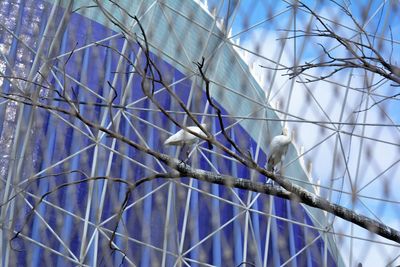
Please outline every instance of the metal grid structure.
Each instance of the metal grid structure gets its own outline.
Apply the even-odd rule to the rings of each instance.
[[[20,102],[2,98],[0,107],[1,187],[1,257],[3,266],[24,265],[46,265],[113,266],[117,265],[150,266],[237,266],[244,262],[257,266],[344,266],[359,263],[371,247],[383,255],[390,265],[400,256],[388,251],[399,249],[396,245],[361,232],[356,227],[322,211],[275,197],[234,189],[186,178],[154,180],[134,189],[115,235],[114,246],[120,250],[110,250],[109,241],[116,223],[116,213],[126,197],[126,185],[105,179],[75,184],[80,178],[104,176],[136,181],[152,173],[166,171],[166,166],[156,159],[103,132],[89,127],[75,118],[56,111],[69,106],[54,91],[68,94],[84,117],[145,146],[177,157],[181,156],[178,149],[163,146],[164,139],[178,130],[141,91],[141,79],[129,63],[143,60],[142,49],[125,34],[141,35],[133,16],[138,16],[147,36],[152,58],[173,90],[198,119],[211,125],[211,131],[221,143],[230,146],[221,133],[221,127],[205,95],[204,84],[194,63],[205,57],[213,97],[222,111],[226,129],[237,144],[247,149],[257,163],[264,166],[271,138],[280,133],[283,124],[295,130],[295,140],[290,146],[281,172],[287,179],[334,202],[349,206],[371,217],[387,216],[392,220],[399,201],[396,196],[379,194],[371,189],[378,182],[398,174],[398,117],[395,97],[379,102],[388,92],[388,88],[379,83],[368,94],[359,87],[366,75],[356,72],[311,84],[300,84],[281,75],[288,73],[279,68],[313,57],[309,40],[287,38],[310,19],[310,15],[288,2],[262,1],[83,1],[10,0],[0,2],[0,66],[2,95],[18,94]],[[189,163],[194,167],[264,182],[266,178],[244,167],[227,155],[201,142],[190,151]],[[185,125],[190,120],[164,87],[158,86],[153,95],[171,116]],[[397,11],[372,2],[368,20],[373,26],[385,14],[388,22]],[[23,95],[29,95],[55,108],[50,110],[23,104]],[[370,151],[373,147],[386,152],[377,159]],[[29,216],[30,212],[46,192],[50,192]],[[378,103],[366,112],[355,112],[369,107]],[[387,183],[378,183],[389,191]],[[17,231],[21,231],[17,239],[12,239]],[[72,184],[53,191],[65,183]],[[326,92],[318,92],[322,85]]]

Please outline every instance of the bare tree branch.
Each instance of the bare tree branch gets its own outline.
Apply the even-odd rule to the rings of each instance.
[[[105,133],[114,138],[138,150],[148,154],[156,158],[172,169],[178,172],[180,176],[189,177],[203,181],[246,190],[254,192],[270,194],[301,203],[329,212],[343,219],[356,224],[368,230],[381,236],[394,241],[400,244],[400,232],[382,223],[357,213],[354,211],[339,205],[332,203],[325,199],[310,192],[299,186],[292,183],[280,175],[272,173],[261,167],[241,157],[234,157],[240,162],[247,167],[255,170],[259,173],[275,181],[285,189],[280,189],[268,184],[254,182],[249,179],[237,178],[227,175],[218,174],[216,173],[194,168],[178,159],[174,158],[141,145],[120,134],[87,119],[77,112],[65,110],[40,103],[33,104],[26,100],[23,100],[2,94],[1,96],[21,103],[59,112],[73,116],[77,118],[90,127]],[[103,179],[105,178],[94,177],[88,179],[95,180]],[[122,182],[120,180],[115,181]]]
[[[116,224],[109,241],[109,247],[114,251],[120,251],[125,257],[125,253],[113,244],[123,214],[135,189],[142,184],[157,179],[166,179],[188,177],[209,183],[275,196],[295,202],[304,204],[330,213],[390,240],[400,243],[400,232],[388,226],[383,223],[360,214],[355,211],[329,201],[322,197],[310,192],[278,174],[268,171],[256,162],[240,148],[228,134],[223,122],[222,110],[214,102],[210,93],[210,81],[204,70],[204,58],[196,64],[201,77],[205,83],[205,91],[208,103],[215,109],[223,135],[235,150],[230,149],[215,138],[209,130],[204,128],[197,119],[164,78],[161,70],[152,58],[149,43],[144,29],[139,20],[136,16],[129,15],[138,25],[140,34],[134,34],[130,31],[96,1],[99,8],[111,22],[120,28],[128,42],[134,42],[140,49],[140,54],[144,55],[144,67],[139,62],[135,63],[116,49],[102,44],[98,44],[108,48],[123,57],[141,79],[141,88],[144,94],[166,117],[170,121],[179,127],[208,142],[210,147],[214,146],[233,158],[245,167],[273,180],[277,185],[267,184],[253,181],[247,177],[240,178],[225,174],[221,174],[193,167],[180,160],[134,141],[120,133],[114,124],[112,108],[126,108],[113,104],[119,94],[110,81],[106,81],[112,91],[112,98],[101,106],[108,108],[112,128],[107,128],[84,116],[79,109],[80,102],[79,97],[72,88],[73,100],[66,91],[66,72],[65,67],[74,52],[75,48],[71,51],[63,67],[64,81],[64,90],[60,93],[43,77],[49,86],[40,86],[58,95],[59,100],[68,104],[68,108],[63,108],[49,104],[51,98],[33,98],[27,95],[1,92],[0,97],[26,105],[66,115],[73,119],[77,119],[86,126],[99,131],[121,142],[162,162],[168,170],[166,173],[157,173],[143,178],[134,182],[130,182],[127,177],[118,178],[107,176],[100,176],[90,177],[82,171],[74,170],[61,174],[77,172],[86,178],[75,181],[61,184],[42,195],[29,212],[21,228],[10,241],[18,237],[45,198],[63,188],[93,181],[103,180],[126,185],[127,189],[123,200],[116,215]],[[350,53],[351,57],[335,57],[321,43],[320,46],[329,59],[318,63],[309,62],[294,68],[289,68],[289,77],[293,78],[309,70],[317,68],[334,68],[330,72],[315,79],[306,79],[310,82],[327,79],[333,75],[346,69],[357,68],[376,73],[400,86],[400,73],[399,68],[386,61],[371,45],[371,41],[367,37],[368,45],[354,40],[340,36],[311,9],[300,1],[300,7],[312,14],[322,26],[322,29],[314,29],[310,34],[306,33],[303,35],[334,39]],[[196,125],[205,133],[207,137],[191,131],[171,115],[155,97],[156,85],[161,85],[189,118]],[[38,181],[51,175],[45,175],[33,179],[23,188],[7,200],[4,205],[26,191],[32,181]],[[364,29],[350,15],[361,34],[368,36]],[[387,99],[396,97],[400,94],[396,94],[375,103],[374,106]],[[366,56],[365,50],[369,51],[373,56]],[[6,79],[24,79],[9,76]],[[343,8],[345,13],[349,16],[347,9]],[[118,2],[110,1],[116,5]],[[33,81],[26,81],[35,84]]]
[[[345,16],[351,19],[360,35],[368,42],[365,44],[361,41],[357,41],[354,37],[348,38],[340,34],[327,24],[323,18],[302,1],[297,2],[299,7],[313,16],[322,27],[322,29],[316,28],[308,32],[301,30],[295,32],[301,33],[288,38],[314,37],[330,39],[337,41],[341,47],[351,54],[351,57],[344,57],[334,56],[328,52],[323,45],[319,44],[322,48],[325,55],[329,57],[330,61],[323,61],[316,63],[306,63],[293,67],[285,68],[289,73],[289,78],[294,78],[304,73],[309,70],[315,69],[334,68],[327,74],[315,79],[306,79],[307,82],[313,82],[323,80],[332,76],[337,73],[346,69],[362,69],[372,73],[375,73],[395,83],[391,86],[400,86],[400,67],[396,66],[391,63],[391,58],[385,59],[381,54],[374,46],[369,35],[361,25],[357,21],[347,7],[344,6],[333,0],[330,0],[342,10]],[[365,54],[371,54],[369,57]]]

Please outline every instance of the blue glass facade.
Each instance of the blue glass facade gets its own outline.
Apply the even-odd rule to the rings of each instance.
[[[90,176],[120,177],[132,182],[158,171],[165,171],[168,167],[146,154],[83,124],[72,116],[26,105],[5,103],[0,106],[2,138],[8,135],[13,141],[10,148],[2,150],[7,160],[3,160],[2,199],[6,200],[28,184],[26,191],[2,207],[2,219],[9,220],[2,230],[2,262],[14,265],[72,266],[80,262],[90,266],[99,265],[112,266],[133,264],[137,266],[181,265],[198,266],[237,266],[244,261],[260,266],[279,266],[291,259],[288,266],[322,266],[325,244],[319,231],[303,207],[282,199],[206,183],[187,178],[176,180],[154,180],[135,189],[120,223],[114,244],[126,253],[125,257],[109,248],[108,241],[116,224],[115,214],[125,197],[126,185],[102,180],[64,187],[46,197],[28,222],[25,217],[42,195],[62,184],[86,178],[82,173]],[[75,12],[69,18],[60,42],[55,44],[52,36],[56,35],[58,25],[63,23],[64,8],[54,8],[51,4],[41,1],[9,1],[8,5],[3,1],[2,14],[15,10],[16,26],[8,29],[18,36],[27,35],[30,41],[25,45],[13,37],[5,57],[11,67],[24,64],[24,70],[6,68],[2,76],[15,75],[26,78],[34,64],[35,55],[42,39],[43,54],[38,64],[44,64],[47,53],[52,45],[58,46],[56,58],[50,59],[52,65],[43,84],[56,90],[68,94],[77,105],[82,116],[106,127],[116,130],[133,141],[170,155],[177,155],[176,149],[163,146],[164,139],[178,130],[143,94],[139,77],[131,66],[114,51],[104,46],[112,47],[133,61],[138,60],[139,48],[107,27]],[[220,133],[220,126],[208,104],[202,87],[185,74],[153,53],[153,58],[178,96],[200,120],[205,119],[212,125],[211,130],[224,145],[231,147]],[[203,141],[188,160],[193,166],[204,169],[265,182],[265,177],[256,175],[219,151],[209,149]],[[227,131],[241,147],[247,148],[259,164],[265,164],[266,155],[255,139],[239,124],[229,114],[221,103],[225,126],[233,126]],[[183,123],[188,119],[165,89],[158,85],[154,96],[172,116]],[[39,103],[68,110],[68,105],[55,92],[27,83],[25,88],[40,93]],[[3,79],[2,92],[20,93],[7,79]],[[328,266],[337,266],[329,248],[326,258]],[[108,82],[112,84],[118,94],[110,109],[109,100],[114,96]],[[11,34],[3,29],[0,38],[4,44]],[[21,235],[11,243],[12,231],[20,231]],[[15,112],[15,119],[7,120],[9,112]],[[55,26],[44,37],[47,25]],[[30,183],[28,179],[49,176]],[[39,79],[37,66],[32,75]],[[9,21],[3,16],[2,24]]]

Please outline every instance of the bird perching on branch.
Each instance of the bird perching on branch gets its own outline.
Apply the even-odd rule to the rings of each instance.
[[[282,134],[280,135],[275,136],[272,140],[270,144],[270,151],[267,164],[267,170],[273,172],[275,171],[275,166],[282,162],[284,162],[283,161],[288,149],[288,147],[292,139],[291,135],[289,135],[287,126],[282,129]]]
[[[198,137],[193,134],[192,134],[184,129],[181,129],[176,133],[171,136],[166,140],[165,139],[164,145],[179,146],[192,145],[198,141],[200,137]],[[197,126],[188,126],[190,127],[185,127],[190,131],[196,133],[205,138],[207,137],[206,133],[205,133]],[[204,129],[208,128],[206,124],[202,123],[201,125]]]
[[[186,147],[195,144],[200,138],[197,136],[189,132],[190,131],[196,133],[202,137],[207,138],[207,137],[206,133],[201,130],[200,127],[196,126],[188,126],[190,127],[186,127],[186,129],[182,129],[165,140],[164,145],[169,146],[178,146],[182,147],[181,152],[182,154],[182,151],[186,151],[186,159],[182,161],[184,162],[189,158],[189,152]],[[207,125],[203,123],[201,125],[203,128],[207,130]]]

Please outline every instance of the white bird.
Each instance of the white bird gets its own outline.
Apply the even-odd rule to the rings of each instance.
[[[191,145],[195,143],[199,138],[196,136],[190,133],[184,129],[181,129],[176,133],[171,136],[166,140],[165,139],[164,145],[180,146]],[[206,139],[207,135],[197,126],[190,126],[185,128],[193,132],[198,134]],[[201,126],[206,129],[207,125],[203,123],[202,122]]]
[[[274,171],[275,166],[283,161],[288,149],[288,146],[292,139],[288,134],[288,129],[289,128],[285,127],[282,130],[282,134],[280,135],[275,136],[272,140],[270,144],[270,153],[268,158],[267,169],[269,171]]]

